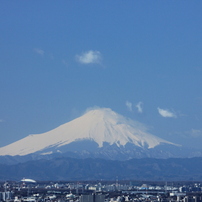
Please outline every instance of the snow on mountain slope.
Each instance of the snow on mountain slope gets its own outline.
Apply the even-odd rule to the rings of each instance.
[[[82,116],[45,133],[40,134],[30,135],[18,141],[4,147],[0,148],[0,155],[12,155],[10,156],[19,155],[25,155],[33,153],[40,151],[42,152],[48,148],[60,148],[60,147],[79,140],[90,140],[95,141],[101,148],[105,142],[109,143],[110,145],[114,144],[118,146],[124,146],[128,143],[131,143],[139,147],[144,148],[153,148],[162,143],[173,145],[175,144],[162,139],[148,133],[146,131],[143,125],[139,123],[126,118],[116,113],[108,108],[102,108],[89,111]]]

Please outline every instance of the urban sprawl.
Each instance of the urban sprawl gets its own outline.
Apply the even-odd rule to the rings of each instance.
[[[155,202],[159,201],[164,202],[178,201],[185,202],[202,202],[202,185],[198,182],[151,182],[121,181],[115,180],[114,182],[110,181],[82,182],[38,182],[30,180],[25,181],[25,180],[16,182],[10,181],[4,182],[0,182],[0,201],[19,202],[27,201],[38,202],[127,202],[142,202],[146,201]]]

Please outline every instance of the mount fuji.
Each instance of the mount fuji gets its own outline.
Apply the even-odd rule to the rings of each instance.
[[[44,158],[48,156],[57,156],[59,155],[71,157],[85,158],[89,157],[110,159],[117,160],[124,160],[134,158],[152,157],[157,158],[161,158],[176,157],[176,151],[180,150],[181,146],[165,140],[151,134],[147,132],[143,124],[124,117],[120,115],[108,108],[100,108],[98,109],[90,110],[83,115],[50,131],[40,134],[36,134],[30,135],[20,140],[1,148],[0,149],[0,156],[10,155],[11,156],[24,156],[31,155],[39,158]]]

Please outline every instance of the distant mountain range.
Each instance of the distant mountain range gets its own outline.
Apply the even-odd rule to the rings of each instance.
[[[18,141],[4,147],[0,148],[0,180],[18,180],[24,177],[39,180],[98,180],[102,179],[109,180],[115,180],[116,176],[123,180],[202,180],[202,158],[186,158],[191,157],[202,156],[200,152],[186,149],[181,146],[165,140],[148,133],[143,124],[124,117],[107,108],[89,110],[82,116],[45,133],[41,134],[30,135]]]
[[[0,181],[13,180],[17,181],[25,177],[33,179],[37,181],[49,181],[55,180],[60,181],[69,181],[73,180],[77,181],[86,180],[110,180],[114,181],[118,178],[120,180],[131,180],[168,181],[202,181],[202,158],[190,158],[182,159],[184,158],[157,159],[147,158],[137,159],[133,159],[125,161],[117,161],[101,159],[95,159],[89,158],[85,159],[65,158],[54,158],[56,159],[46,160],[44,159],[15,164],[16,165],[10,165],[0,164]]]
[[[154,158],[185,157],[188,155],[181,146],[165,140],[151,134],[147,132],[143,124],[124,117],[107,108],[99,108],[87,112],[82,116],[45,133],[30,135],[18,141],[4,147],[0,148],[0,156],[10,155],[11,156],[32,156],[32,159],[51,158],[51,157],[60,156],[82,158],[101,158],[115,160],[125,160],[135,158],[143,158],[147,157]]]

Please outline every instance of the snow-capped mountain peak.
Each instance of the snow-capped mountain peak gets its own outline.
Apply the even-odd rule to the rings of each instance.
[[[90,110],[83,115],[48,132],[40,134],[30,135],[18,141],[4,147],[0,148],[0,155],[25,155],[38,152],[50,152],[52,148],[59,150],[63,147],[75,142],[86,140],[94,142],[97,144],[99,148],[102,148],[105,142],[109,145],[124,146],[129,143],[141,148],[153,148],[163,143],[166,144],[175,145],[172,143],[167,141],[148,133],[145,129],[143,125],[139,123],[126,118],[116,113],[108,108],[100,108],[98,109]]]

